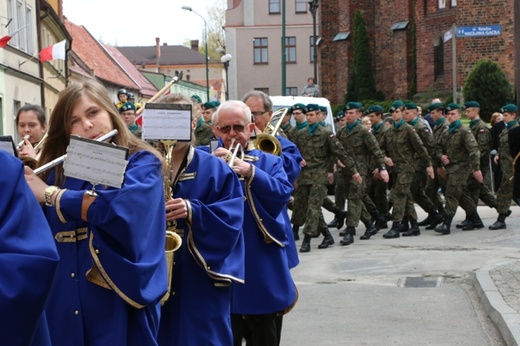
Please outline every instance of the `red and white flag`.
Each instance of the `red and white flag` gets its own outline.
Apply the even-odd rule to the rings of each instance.
[[[27,26],[22,27],[7,35],[0,38],[0,48],[4,48],[12,38],[13,37],[19,32],[23,29],[24,29],[29,25],[25,25]]]
[[[40,60],[42,63],[47,61],[61,59],[61,60],[65,60],[66,56],[66,40],[63,40],[51,46],[45,48],[40,51]]]

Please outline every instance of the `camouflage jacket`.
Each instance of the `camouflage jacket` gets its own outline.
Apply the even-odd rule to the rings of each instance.
[[[298,184],[327,184],[328,180],[327,176],[329,163],[332,156],[338,158],[346,165],[345,172],[348,176],[357,173],[354,160],[344,149],[333,133],[326,128],[319,126],[313,134],[309,134],[308,129],[304,128],[298,131],[295,142],[306,164],[302,169],[298,180]]]
[[[480,152],[474,136],[468,128],[461,124],[452,132],[448,131],[447,130],[436,144],[436,155],[439,162],[441,155],[447,155],[450,162],[445,168],[449,174],[470,169],[472,171],[480,170]]]
[[[207,123],[203,122],[195,129],[194,133],[195,137],[195,142],[194,146],[209,145],[211,141],[211,140],[214,136],[211,126]]]
[[[448,132],[448,125],[449,125],[445,117],[440,118],[435,124],[433,131],[434,145],[436,146],[440,139],[444,134],[446,132]],[[443,165],[442,164],[436,155],[432,155],[432,162],[434,167],[440,167]]]
[[[417,157],[424,162],[425,167],[432,165],[427,151],[421,140],[412,126],[406,123],[403,123],[399,126],[388,129],[382,139],[380,145],[382,152],[392,159],[394,164],[393,168],[393,172],[398,173],[406,172],[411,173],[415,172],[415,168]]]
[[[509,144],[509,129],[515,128],[519,126],[519,124],[515,122],[510,128],[505,127],[500,134],[500,144],[498,153],[499,155],[499,160],[500,166],[505,176],[512,176],[513,157],[512,157]]]
[[[489,155],[491,148],[492,144],[491,131],[481,119],[470,121],[470,129],[472,133],[476,140],[480,153],[480,166],[481,170],[487,171],[489,167]]]
[[[435,149],[435,144],[434,140],[433,135],[429,128],[426,126],[421,118],[417,117],[414,121],[408,123],[413,126],[416,132],[423,143],[423,144],[427,150],[431,159],[434,155]],[[416,163],[416,168],[415,166],[417,172],[424,171],[426,167],[423,161],[416,155],[417,160]]]

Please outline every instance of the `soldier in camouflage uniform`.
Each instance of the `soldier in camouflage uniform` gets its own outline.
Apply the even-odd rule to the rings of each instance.
[[[376,226],[381,229],[387,228],[387,225],[386,221],[389,209],[387,193],[388,183],[383,181],[378,171],[374,170],[368,177],[366,181],[366,191],[371,200],[375,203],[377,209],[382,216],[383,217],[376,221]],[[372,124],[371,131],[378,143],[381,143],[383,137],[388,128],[384,125],[383,118],[383,108],[379,105],[373,105],[367,109],[366,113],[368,116]],[[377,167],[374,157],[370,157],[371,161],[368,167]]]
[[[497,194],[497,210],[499,214],[497,220],[493,225],[489,226],[490,230],[506,229],[506,225],[505,220],[511,213],[510,207],[513,194],[513,182],[511,179],[513,176],[513,158],[511,154],[509,143],[509,131],[515,127],[519,126],[517,121],[518,107],[513,104],[508,104],[502,107],[503,119],[505,127],[500,135],[500,143],[498,155],[495,158],[495,163],[500,162],[502,173],[502,179]]]
[[[430,219],[434,220],[438,223],[442,222],[442,215],[437,210],[435,205],[425,193],[425,188],[427,185],[429,180],[425,170],[424,162],[417,157],[414,179],[412,185],[414,187],[412,190],[412,195],[414,202],[418,204],[423,210],[427,212]],[[406,109],[404,115],[405,121],[413,127],[426,148],[430,157],[434,157],[435,145],[433,135],[418,113],[418,108],[416,104],[411,102],[404,105]],[[409,231],[404,233],[402,236],[419,235],[419,233],[416,229],[415,233]],[[411,228],[418,226],[415,221]]]
[[[301,103],[297,103],[292,106],[289,111],[293,117],[296,125],[285,132],[288,139],[294,143],[296,139],[298,131],[304,128],[306,128],[307,124],[307,120],[305,114],[305,107],[307,106]]]
[[[380,144],[381,150],[387,156],[385,159],[386,165],[392,167],[395,175],[395,182],[392,188],[393,206],[393,221],[392,228],[382,236],[387,239],[400,237],[400,231],[405,229],[403,221],[405,217],[411,222],[417,220],[417,215],[415,210],[411,191],[413,179],[415,172],[415,163],[418,158],[425,163],[427,173],[432,178],[434,177],[433,170],[428,153],[421,140],[412,126],[406,123],[403,117],[405,108],[403,101],[397,100],[391,105],[390,110],[394,123],[393,127],[387,131]],[[414,234],[420,234],[418,227],[413,227],[409,230]]]
[[[368,239],[377,232],[372,222],[371,216],[367,210],[364,201],[366,195],[365,182],[367,174],[373,170],[369,165],[369,160],[372,155],[375,159],[380,174],[384,181],[388,182],[388,175],[384,161],[384,157],[380,150],[377,140],[367,128],[361,124],[362,106],[360,102],[350,102],[343,108],[348,123],[338,132],[337,137],[339,141],[345,149],[355,160],[357,171],[362,175],[363,183],[359,184],[351,179],[347,179],[346,190],[346,195],[348,200],[347,219],[347,227],[344,233],[344,237],[340,242],[341,245],[348,245],[352,243],[355,230],[361,218],[366,227],[366,231],[362,239]],[[372,200],[368,201],[373,204]],[[347,178],[351,175],[347,174]]]
[[[470,120],[469,127],[476,140],[480,153],[480,168],[484,179],[489,169],[489,155],[492,143],[491,132],[490,130],[480,118],[479,112],[480,110],[480,104],[475,101],[469,101],[464,104],[466,117]],[[470,177],[466,190],[472,199],[478,204],[479,199],[491,208],[496,208],[496,198],[489,188],[484,184],[480,184],[474,177]],[[483,223],[470,219],[469,215],[466,215],[466,219],[461,223],[456,225],[457,228],[468,229],[468,228],[479,229],[484,227]]]
[[[345,166],[348,173],[361,184],[361,177],[357,171],[353,160],[345,151],[339,142],[329,130],[319,125],[317,117],[318,105],[308,104],[305,111],[308,123],[307,127],[298,131],[295,142],[303,156],[302,169],[297,181],[297,189],[294,195],[294,210],[299,212],[292,214],[292,222],[296,227],[305,224],[303,232],[305,235],[299,252],[310,252],[310,238],[319,234],[318,225],[322,217],[321,206],[327,193],[326,189],[329,157],[333,156],[338,158]],[[332,236],[326,227],[325,229],[321,230],[325,237],[319,248],[325,248],[334,243]]]
[[[433,217],[434,215],[429,214],[427,218],[417,224],[420,226],[427,226],[426,229],[429,230],[433,229],[439,224],[443,222],[444,216],[444,207],[442,201],[439,196],[439,189],[445,190],[446,182],[444,178],[438,175],[436,168],[441,166],[441,162],[433,157],[432,160],[435,175],[434,179],[428,179],[425,191],[426,194],[430,200],[435,206],[436,209],[442,217]],[[429,109],[431,117],[434,122],[433,132],[434,146],[438,143],[443,134],[448,131],[448,123],[444,115],[445,107],[441,102],[431,103],[428,109]]]
[[[442,234],[449,234],[451,223],[459,204],[474,222],[481,222],[480,217],[478,216],[476,203],[465,190],[470,176],[472,175],[479,183],[483,183],[483,178],[480,168],[480,153],[478,146],[474,137],[470,130],[461,124],[461,106],[457,104],[449,104],[446,108],[447,113],[446,118],[449,123],[448,132],[445,132],[436,145],[436,158],[441,161],[442,167],[437,168],[440,176],[445,176],[446,180],[445,201],[446,199],[445,214],[445,218],[443,223],[435,227],[435,231]]]

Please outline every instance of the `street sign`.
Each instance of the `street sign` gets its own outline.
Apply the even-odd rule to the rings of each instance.
[[[481,37],[500,36],[502,33],[502,29],[501,25],[483,25],[481,26],[464,26],[456,28],[456,37]]]

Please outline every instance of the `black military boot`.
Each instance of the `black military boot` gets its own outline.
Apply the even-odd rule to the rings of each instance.
[[[472,223],[471,216],[472,215],[466,215],[466,218],[460,223],[456,225],[457,230],[458,229],[462,229]]]
[[[444,216],[443,214],[439,212],[440,213],[434,213],[436,214],[432,215],[432,219],[430,222],[430,223],[426,228],[426,230],[431,230],[436,228],[436,226],[444,222]]]
[[[452,220],[452,217],[446,217],[443,223],[435,227],[434,231],[443,234],[449,234],[451,233],[450,229]]]
[[[497,220],[495,223],[488,227],[491,231],[492,230],[506,229],[506,225],[505,221],[506,217],[511,213],[500,213],[498,216]]]
[[[310,235],[306,234],[304,234],[304,238],[302,242],[302,244],[300,248],[299,252],[302,253],[310,252],[310,243],[311,239]]]
[[[425,226],[429,225],[432,220],[432,214],[430,213],[428,213],[428,216],[423,220],[419,222],[418,221],[418,226]]]
[[[323,249],[327,248],[335,243],[333,237],[328,229],[329,228],[324,228],[321,233],[324,237],[324,238],[321,244],[319,246],[318,244],[318,249]]]
[[[354,239],[353,235],[355,234],[355,228],[351,226],[347,226],[347,227],[345,230],[346,232],[343,238],[340,242],[341,245],[349,245],[353,243],[354,243]]]
[[[336,229],[340,229],[344,226],[346,217],[347,217],[347,211],[337,208],[338,209],[334,211],[335,217],[335,218],[337,221]]]
[[[330,228],[336,227],[338,226],[338,222],[337,218],[334,218],[331,222],[327,224],[327,227]]]
[[[401,222],[400,232],[402,233],[408,231],[410,227],[409,228],[409,223],[407,218],[405,217]]]
[[[301,227],[297,225],[293,225],[292,229],[295,241],[300,239],[299,236],[299,227]]]
[[[344,236],[348,234],[349,230],[349,226],[347,226],[344,230],[340,231],[339,234],[340,236]],[[350,227],[352,228],[351,231],[353,232],[352,235],[356,235],[356,229],[354,227]]]
[[[417,220],[410,220],[410,223],[411,227],[407,231],[402,234],[403,237],[415,236],[419,236],[421,234]]]
[[[464,227],[462,227],[463,232],[464,231],[468,231],[478,229],[480,229],[484,227],[483,223],[478,214],[479,213],[475,213],[472,215],[468,216],[467,221],[468,219],[468,221]]]
[[[383,235],[383,238],[387,239],[398,238],[400,237],[400,233],[401,229],[405,226],[401,223],[403,222],[395,221],[394,221],[392,225],[392,227],[388,232]]]
[[[370,237],[378,233],[379,229],[375,226],[374,221],[370,220],[372,221],[365,222],[366,230],[364,234],[359,239],[366,240],[370,239]]]

